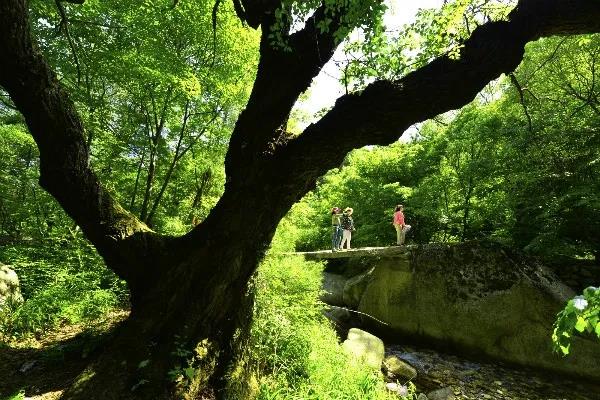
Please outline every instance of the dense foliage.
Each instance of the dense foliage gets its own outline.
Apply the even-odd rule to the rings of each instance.
[[[529,46],[526,59],[512,78],[506,77],[463,109],[422,125],[411,140],[386,147],[369,147],[350,153],[342,168],[330,171],[320,182],[317,189],[294,207],[290,217],[303,231],[296,241],[301,249],[328,248],[329,212],[332,206],[353,207],[357,231],[353,240],[359,246],[392,244],[394,240],[391,218],[396,204],[404,203],[408,223],[413,225],[412,240],[419,243],[434,241],[459,241],[487,237],[499,238],[547,259],[596,259],[600,251],[600,205],[598,201],[600,190],[600,146],[600,119],[595,65],[600,59],[600,37],[592,36],[568,39],[562,38],[542,40]],[[566,71],[564,66],[574,62],[578,65]],[[574,46],[581,50],[574,56]]]
[[[544,39],[530,45],[520,69],[480,94],[472,104],[415,128],[413,139],[386,147],[367,147],[349,154],[343,165],[324,176],[316,189],[296,204],[282,224],[271,253],[264,261],[254,283],[258,292],[248,358],[259,399],[386,399],[380,375],[350,363],[322,314],[318,299],[321,265],[277,256],[275,252],[329,248],[330,208],[352,206],[357,229],[352,247],[394,244],[395,233],[390,223],[395,205],[403,202],[408,223],[414,226],[408,242],[446,242],[493,237],[549,260],[561,259],[566,266],[584,260],[600,261],[600,91],[596,69],[600,59],[600,36]],[[222,193],[225,181],[223,163],[233,123],[246,101],[256,67],[257,35],[241,26],[225,2],[213,13],[214,1],[162,1],[147,0],[140,4],[112,1],[87,1],[82,5],[32,1],[36,35],[43,50],[70,93],[86,123],[94,170],[117,199],[151,227],[166,233],[184,233],[206,216]],[[127,307],[127,287],[108,270],[76,226],[49,195],[38,187],[39,153],[20,116],[4,93],[0,95],[0,259],[18,272],[26,302],[0,315],[0,335],[7,340],[73,323],[88,323],[117,307]],[[455,52],[476,24],[504,18],[511,2],[448,1],[440,11],[422,10],[416,23],[390,39],[382,25],[383,6],[353,1],[337,35],[342,38],[350,27],[361,27],[366,34],[364,41],[347,45],[350,62],[343,78],[349,89],[359,89],[375,77],[399,78],[440,54]],[[589,288],[560,314],[554,337],[559,350],[568,353],[568,340],[575,331],[600,335],[598,289]],[[301,22],[319,2],[284,2],[277,17],[282,25]],[[327,12],[333,14],[340,1],[327,1]],[[285,46],[276,29],[272,33],[273,44]]]

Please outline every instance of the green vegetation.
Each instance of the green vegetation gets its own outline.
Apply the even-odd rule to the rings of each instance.
[[[417,243],[461,241],[480,238],[497,238],[548,260],[597,260],[600,253],[600,185],[600,115],[598,109],[596,73],[591,66],[599,62],[600,36],[546,39],[530,45],[524,61],[514,75],[521,88],[526,87],[523,103],[512,79],[506,77],[482,92],[474,102],[455,113],[450,113],[422,125],[412,140],[383,147],[373,146],[354,151],[345,160],[342,168],[332,170],[320,180],[317,189],[295,205],[290,215],[291,222],[301,228],[295,243],[303,250],[329,247],[328,210],[332,207],[353,206],[357,231],[352,241],[358,246],[387,245],[394,243],[394,232],[390,225],[395,204],[404,203],[407,220],[413,227],[412,240]],[[579,69],[564,70],[564,65],[576,61]],[[577,61],[573,55],[575,46],[579,49]]]
[[[600,289],[593,287],[588,287],[583,291],[583,295],[570,300],[564,310],[559,313],[558,318],[554,326],[554,330],[552,338],[556,351],[565,355],[569,355],[571,337],[577,332],[597,336],[600,340]]]
[[[0,339],[8,340],[12,337],[17,338],[31,334],[39,335],[66,324],[92,323],[114,309],[128,306],[128,293],[125,282],[118,279],[111,271],[107,270],[89,243],[80,238],[69,241],[50,240],[41,249],[42,244],[34,246],[19,245],[5,246],[0,250],[0,259],[16,271],[19,276],[22,293],[26,301],[22,304],[10,309],[0,311]]]
[[[0,339],[6,345],[71,325],[92,325],[115,309],[128,309],[131,301],[159,293],[165,297],[137,307],[166,307],[154,313],[169,322],[165,329],[173,337],[171,349],[143,358],[139,370],[152,370],[151,365],[165,365],[171,381],[190,384],[197,370],[183,364],[197,356],[187,348],[199,335],[227,349],[230,337],[220,337],[231,326],[232,314],[244,311],[238,298],[226,304],[231,308],[220,313],[218,298],[242,297],[249,276],[256,296],[248,346],[238,355],[244,381],[230,371],[229,390],[259,399],[391,399],[380,374],[355,363],[342,350],[318,300],[322,265],[282,255],[284,251],[326,249],[330,244],[330,207],[354,207],[354,247],[394,244],[395,233],[390,223],[395,204],[404,203],[407,221],[413,228],[408,243],[456,242],[490,237],[567,268],[585,263],[600,264],[600,35],[544,38],[528,44],[524,60],[516,71],[488,85],[471,103],[411,128],[412,139],[385,146],[370,146],[347,152],[368,143],[392,143],[398,136],[390,127],[403,127],[433,116],[428,104],[411,106],[432,97],[431,87],[405,99],[400,80],[430,64],[436,56],[443,67],[454,67],[476,25],[506,19],[515,2],[458,0],[444,3],[440,10],[420,10],[417,22],[390,36],[383,25],[384,5],[374,1],[243,2],[245,10],[234,9],[239,2],[148,0],[142,2],[105,1],[30,1],[31,34],[56,76],[47,79],[70,95],[74,110],[53,109],[59,101],[47,101],[41,109],[17,101],[10,80],[0,76],[0,262],[9,265],[19,276],[24,303],[0,309]],[[348,91],[361,91],[361,96],[350,95],[333,108],[324,126],[314,123],[310,131],[289,133],[305,123],[289,110],[315,74],[354,28],[361,28],[364,38],[356,42],[343,42],[350,60],[341,77]],[[597,335],[600,338],[600,289],[588,288],[559,314],[553,335],[556,349],[567,355],[572,335]],[[403,109],[389,109],[387,100],[373,106],[387,124],[369,121],[365,103],[352,103],[375,92],[373,80],[396,80],[382,98],[398,96]],[[445,87],[432,89],[441,111],[467,103],[469,89],[459,98],[446,100]],[[31,121],[47,112],[66,124],[54,129],[48,123],[36,131]],[[468,70],[488,81],[498,75],[466,60]],[[178,364],[148,362],[152,356],[175,354]],[[162,330],[139,339],[139,345],[146,352]],[[212,307],[205,321],[185,313]],[[58,201],[39,186],[45,166],[46,189],[53,189]],[[567,32],[590,30],[569,20]],[[298,30],[300,22],[315,23],[314,31]],[[491,70],[512,70],[510,65],[489,67]],[[279,225],[267,256],[260,260]],[[128,284],[140,291],[130,299]],[[192,331],[183,323],[209,328]],[[62,148],[86,149],[73,155]],[[130,212],[122,221],[116,210]],[[322,14],[309,17],[323,3]],[[438,77],[424,74],[423,82]],[[34,79],[15,78],[20,84]]]
[[[249,347],[253,365],[257,372],[258,400],[304,399],[311,400],[358,399],[392,399],[398,397],[386,391],[380,372],[354,362],[341,348],[338,337],[328,321],[322,314],[322,304],[317,300],[321,285],[322,264],[306,262],[300,257],[284,257],[272,255],[265,260],[259,269],[256,281],[257,296],[251,343]]]

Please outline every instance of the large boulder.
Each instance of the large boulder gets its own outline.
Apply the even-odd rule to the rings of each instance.
[[[544,267],[502,246],[492,243],[468,243],[459,245],[433,246],[414,249],[410,261],[387,259],[380,261],[360,302],[359,310],[387,323],[392,331],[428,339],[471,352],[514,363],[565,372],[585,377],[600,378],[600,344],[594,340],[574,338],[571,355],[566,360],[553,353],[551,343],[552,326],[557,313],[575,293]]]
[[[552,326],[557,314],[575,293],[565,285],[547,268],[507,247],[491,242],[474,242],[462,244],[410,246],[402,253],[396,254],[386,250],[372,256],[372,262],[356,274],[356,279],[345,274],[344,289],[340,288],[342,299],[348,301],[347,305],[370,317],[364,319],[365,327],[376,329],[387,336],[400,335],[434,343],[479,356],[485,356],[512,363],[552,370],[582,377],[600,379],[600,344],[596,338],[573,337],[570,356],[563,358],[553,352],[551,341]],[[346,254],[346,266],[338,265],[342,260],[336,259],[336,270],[350,271],[366,264],[364,256],[355,260],[351,254]],[[347,288],[351,281],[355,285],[350,296]]]
[[[384,356],[384,344],[382,340],[375,336],[365,331],[355,328],[349,330],[347,339],[343,342],[342,347],[358,361],[363,363],[375,369],[380,370]]]
[[[10,268],[6,265],[0,263],[0,308],[17,305],[23,302],[23,298],[20,291],[19,279],[15,271]]]

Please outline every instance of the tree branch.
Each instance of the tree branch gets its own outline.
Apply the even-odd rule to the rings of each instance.
[[[263,23],[267,17],[275,13],[274,12],[281,4],[281,0],[233,0],[236,13],[240,19],[245,22],[251,27],[256,29]],[[263,32],[265,27],[263,26]]]
[[[523,89],[521,86],[514,73],[513,74],[512,72],[508,74],[512,83],[515,87],[519,95],[520,102],[524,111],[528,124],[528,129],[531,135],[533,133],[532,122],[532,120],[525,102],[524,93]]]
[[[212,15],[213,45],[213,56],[212,63],[213,67],[216,59],[217,45],[217,21],[218,11],[221,1],[222,0],[215,0],[212,11]]]
[[[397,81],[380,81],[372,83],[363,92],[341,96],[331,110],[317,123],[309,126],[298,138],[283,146],[274,159],[278,172],[274,178],[291,187],[302,186],[297,198],[313,188],[316,179],[328,170],[339,165],[348,151],[370,144],[389,144],[396,140],[412,124],[431,118],[446,111],[459,108],[471,101],[484,86],[502,73],[508,73],[514,70],[522,60],[525,44],[543,36],[600,32],[600,2],[581,0],[521,0],[516,8],[510,13],[508,21],[488,23],[477,28],[465,43],[458,60],[443,56]]]
[[[242,23],[246,23],[247,21],[247,17],[244,9],[242,4],[241,4],[240,0],[233,0],[234,10],[237,16],[242,22]]]
[[[306,90],[325,64],[332,56],[338,44],[334,35],[341,25],[345,9],[337,10],[336,15],[331,15],[323,3],[307,21],[303,29],[287,37],[287,43],[291,50],[287,51],[278,46],[274,46],[269,37],[270,30],[275,21],[273,15],[262,19],[262,33],[260,49],[260,60],[254,86],[246,109],[241,113],[231,138],[229,150],[226,159],[226,169],[229,180],[245,170],[237,167],[241,165],[250,165],[259,158],[272,152],[274,143],[278,142],[285,133],[283,127],[293,106],[301,93]],[[322,32],[318,27],[320,22],[331,18],[328,32]]]
[[[61,17],[61,20],[59,24],[60,30],[64,29],[64,33],[70,46],[76,68],[77,74],[77,84],[79,85],[81,81],[81,75],[82,77],[81,69],[75,45],[70,33],[68,25],[68,18],[66,14],[66,11],[62,4],[60,0],[55,0],[55,3]],[[83,4],[83,0],[82,2],[77,4]]]
[[[55,197],[64,209],[82,229],[85,234],[119,275],[127,280],[135,290],[137,284],[153,276],[152,262],[148,263],[145,271],[132,270],[134,257],[147,256],[151,259],[157,255],[148,254],[146,250],[154,248],[153,244],[162,243],[162,239],[117,203],[102,185],[89,166],[89,149],[86,142],[82,122],[73,104],[33,43],[30,34],[30,28],[26,0],[6,0],[0,3],[0,50],[3,55],[0,59],[0,84],[9,94],[14,103],[24,116],[28,127],[40,150],[40,185]]]

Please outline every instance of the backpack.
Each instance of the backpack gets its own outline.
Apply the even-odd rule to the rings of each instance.
[[[353,224],[352,220],[349,216],[344,214],[342,217],[341,224],[342,228],[346,230],[352,230],[353,228]]]

